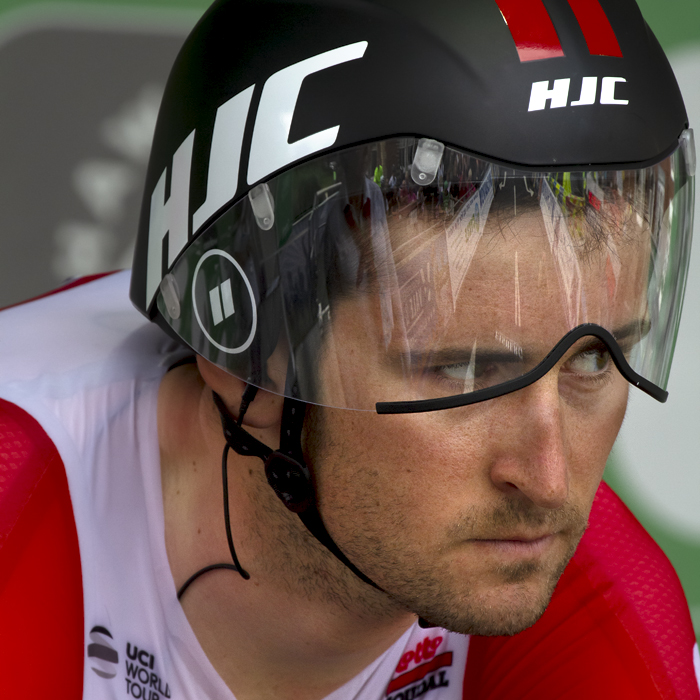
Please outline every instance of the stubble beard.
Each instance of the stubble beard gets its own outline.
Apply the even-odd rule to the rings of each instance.
[[[500,579],[500,585],[485,594],[467,590],[458,584],[450,586],[431,576],[414,575],[409,592],[394,590],[393,597],[434,625],[459,633],[486,636],[513,635],[528,628],[538,621],[548,606],[557,584],[575,550],[579,540],[570,543],[567,553],[556,565],[548,570],[541,564],[531,561],[499,566],[492,570],[492,575]]]
[[[480,595],[446,566],[435,562],[449,562],[449,552],[424,552],[420,546],[420,533],[412,533],[410,515],[397,503],[387,519],[386,503],[380,503],[368,494],[362,503],[350,501],[335,510],[334,521],[358,524],[380,516],[393,536],[381,537],[361,528],[346,528],[337,543],[353,563],[384,589],[379,591],[363,582],[312,536],[296,516],[282,508],[267,484],[261,482],[258,496],[267,522],[258,521],[250,534],[260,543],[262,574],[275,577],[290,593],[356,614],[369,620],[389,619],[408,612],[416,613],[434,625],[459,633],[489,636],[515,634],[533,625],[545,611],[560,577],[573,554],[586,527],[587,516],[571,504],[553,512],[519,501],[507,500],[489,509],[474,509],[451,528],[445,541],[458,542],[510,531],[521,525],[568,532],[566,552],[553,564],[547,565],[531,560],[496,566],[489,573],[505,591],[500,595],[496,589]],[[318,410],[313,407],[305,423],[307,461],[315,469],[322,469],[333,439],[324,429]],[[269,536],[275,529],[278,535],[271,544]]]
[[[478,580],[469,580],[469,573],[457,566],[451,567],[459,545],[435,552],[421,553],[418,546],[404,543],[396,546],[375,542],[370,549],[357,538],[347,547],[356,553],[355,563],[360,561],[384,589],[395,604],[420,616],[432,624],[458,633],[488,636],[516,634],[533,625],[545,611],[561,576],[574,553],[587,524],[587,517],[577,508],[567,507],[554,513],[543,512],[539,509],[524,508],[517,502],[507,502],[503,506],[468,514],[453,530],[447,540],[461,542],[474,536],[504,531],[517,525],[546,526],[566,532],[566,548],[556,561],[547,563],[534,559],[525,559],[516,563],[496,565],[488,571],[489,579],[494,582],[493,587],[484,589]]]

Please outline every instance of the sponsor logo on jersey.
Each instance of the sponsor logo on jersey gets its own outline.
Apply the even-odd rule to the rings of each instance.
[[[154,672],[155,662],[155,655],[146,650],[127,642],[125,663],[126,675],[126,686],[127,694],[138,700],[159,700],[172,698],[169,686],[158,673]]]
[[[147,263],[146,304],[150,305],[161,281],[164,267],[170,268],[189,241],[191,231],[194,236],[212,216],[235,197],[238,186],[238,175],[243,153],[243,142],[255,85],[251,85],[219,106],[216,113],[211,143],[205,202],[191,213],[190,200],[190,179],[195,129],[186,137],[173,156],[171,169],[165,168],[151,195]],[[340,125],[335,125],[289,144],[289,134],[302,84],[307,76],[343,63],[362,58],[369,42],[361,41],[327,51],[286,67],[270,76],[263,86],[252,129],[252,138],[247,156],[247,183],[251,185],[262,180],[277,170],[334,144],[338,136]],[[170,196],[165,199],[168,170],[170,170]]]
[[[170,686],[159,672],[156,656],[146,649],[127,641],[124,651],[123,677],[127,696],[141,700],[169,700],[172,696]],[[89,633],[91,642],[87,648],[87,656],[92,670],[102,678],[112,680],[120,673],[119,659],[120,655],[114,646],[117,646],[110,631],[102,626],[94,626]]]
[[[453,652],[445,650],[438,652],[444,640],[443,636],[432,637],[426,636],[422,641],[418,642],[415,648],[403,654],[396,668],[394,676],[387,687],[386,694],[387,700],[414,700],[425,695],[433,690],[449,687],[450,683],[448,674],[453,662]]]

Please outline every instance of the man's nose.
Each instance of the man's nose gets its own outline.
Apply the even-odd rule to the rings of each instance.
[[[556,372],[552,372],[533,384],[503,398],[503,423],[496,432],[499,437],[499,445],[490,472],[492,483],[500,490],[511,495],[517,492],[537,506],[549,509],[557,509],[566,503],[569,495],[569,462]]]

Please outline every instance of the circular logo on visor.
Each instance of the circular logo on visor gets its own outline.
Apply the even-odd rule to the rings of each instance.
[[[200,259],[195,269],[192,284],[192,300],[197,323],[204,334],[213,345],[223,352],[234,354],[244,352],[251,344],[257,328],[257,311],[254,294],[250,283],[239,263],[228,253],[219,249],[214,249],[205,253]]]

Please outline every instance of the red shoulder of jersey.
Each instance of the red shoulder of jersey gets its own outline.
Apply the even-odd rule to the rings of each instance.
[[[2,698],[51,698],[55,700],[73,700],[82,697],[84,641],[83,602],[80,558],[76,531],[64,467],[56,448],[38,423],[27,413],[13,404],[0,400],[0,686]]]
[[[699,700],[700,696],[693,663],[694,631],[680,582],[668,559],[623,503],[606,484],[602,483],[595,498],[587,531],[559,583],[548,608],[540,620],[530,628],[512,637],[471,637],[464,687],[464,698],[488,699],[609,698],[653,698]]]
[[[79,547],[64,465],[54,444],[35,419],[16,405],[0,400],[0,631],[0,686],[3,697],[51,698],[57,700],[73,700],[82,697],[84,642],[83,596]],[[21,304],[65,291],[112,273],[103,273],[72,280],[58,288]]]

